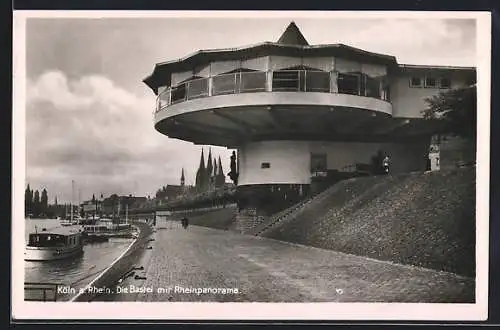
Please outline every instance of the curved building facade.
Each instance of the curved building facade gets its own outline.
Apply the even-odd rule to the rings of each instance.
[[[156,130],[170,137],[205,145],[216,145],[237,149],[238,191],[273,190],[288,186],[301,195],[319,178],[325,178],[334,173],[348,173],[368,167],[379,154],[389,155],[394,173],[424,170],[427,165],[430,140],[437,128],[434,122],[422,119],[422,111],[427,107],[424,99],[445,90],[475,82],[475,68],[400,65],[393,56],[372,53],[341,44],[321,45],[309,45],[293,21],[277,42],[266,42],[241,48],[200,51],[179,60],[157,64],[152,74],[143,81],[158,95],[154,118]]]

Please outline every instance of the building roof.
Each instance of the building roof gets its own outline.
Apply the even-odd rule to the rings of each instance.
[[[233,48],[202,50],[195,52],[177,60],[169,61],[156,64],[152,73],[142,81],[147,85],[156,93],[159,86],[170,85],[171,73],[186,71],[207,65],[211,62],[218,61],[237,60],[254,58],[264,56],[299,56],[303,57],[336,56],[349,58],[353,60],[361,60],[371,63],[376,64],[397,65],[396,58],[393,56],[369,52],[342,44],[309,45],[307,41],[302,34],[294,22],[292,21],[280,37],[277,42],[264,42],[256,44]]]
[[[450,66],[446,66],[424,65],[420,65],[402,64],[398,64],[399,68],[403,70],[440,70],[461,71],[474,71],[477,69],[474,67],[468,67]]]
[[[171,74],[177,72],[188,71],[205,66],[215,61],[241,60],[265,56],[289,56],[306,57],[335,56],[347,58],[354,61],[361,61],[368,63],[387,65],[391,68],[398,70],[460,70],[475,71],[475,67],[464,67],[442,66],[398,64],[395,56],[370,52],[343,44],[332,44],[310,45],[307,41],[293,20],[281,35],[277,42],[263,42],[256,44],[232,48],[200,50],[177,60],[163,62],[156,64],[152,73],[142,81],[148,86],[157,94],[159,86],[170,85],[171,81]]]
[[[58,227],[46,228],[41,226],[36,228],[36,231],[30,232],[30,234],[48,234],[63,235],[65,236],[77,234],[82,232],[82,230],[81,226],[75,226],[77,225],[73,226],[62,226]]]
[[[305,38],[300,31],[296,24],[292,21],[278,40],[277,42],[278,44],[291,45],[297,45],[308,46],[309,44]]]

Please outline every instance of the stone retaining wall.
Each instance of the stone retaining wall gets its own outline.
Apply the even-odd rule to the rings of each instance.
[[[150,226],[143,222],[133,222],[132,224],[138,228],[140,232],[139,237],[129,247],[124,254],[115,260],[113,264],[99,275],[88,285],[86,287],[83,292],[74,297],[71,301],[91,301],[100,294],[90,289],[95,288],[112,288],[124,274],[128,273],[135,265],[148,243],[152,230]]]

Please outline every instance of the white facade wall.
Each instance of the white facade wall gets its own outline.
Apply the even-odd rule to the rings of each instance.
[[[195,68],[197,69],[193,70],[193,74],[194,76],[205,77],[209,77],[210,75],[210,65],[206,65],[206,66]]]
[[[192,70],[188,71],[185,71],[176,73],[172,73],[171,78],[171,86],[174,86],[178,84],[187,79],[191,78],[193,75],[193,74]]]
[[[242,68],[261,71],[267,71],[269,68],[269,56],[264,56],[266,57],[260,57],[241,61],[241,68]]]
[[[313,68],[328,72],[333,70],[334,68],[334,58],[332,57],[304,57],[302,60],[302,65]]]
[[[342,171],[344,167],[358,163],[369,164],[372,157],[380,150],[388,154],[391,160],[391,168],[393,173],[401,173],[422,170],[425,166],[430,141],[424,140],[417,143],[406,144],[390,143],[365,143],[343,142],[299,141],[267,141],[250,143],[239,149],[239,185],[266,184],[309,184],[311,180],[310,161],[311,153],[326,154],[328,170],[337,170]],[[271,168],[261,168],[261,163],[269,163]]]
[[[391,78],[390,90],[391,96],[391,102],[393,105],[393,117],[422,118],[422,111],[426,109],[428,105],[425,100],[425,99],[438,94],[447,89],[419,87],[410,87],[410,80],[412,76],[419,76],[423,78],[426,76],[422,69],[422,73],[402,73],[401,75]],[[451,88],[456,88],[465,86],[466,79],[464,75],[459,73],[456,73],[452,75],[439,74],[438,69],[432,72],[433,76],[438,77],[444,76],[451,78]]]
[[[241,61],[237,60],[233,61],[224,61],[212,62],[210,65],[210,76],[214,76],[222,74],[241,68]]]
[[[306,184],[310,184],[310,160],[308,154],[308,146],[307,142],[297,141],[266,141],[264,142],[250,143],[238,150],[239,156],[239,174],[238,185],[259,184],[287,184],[291,183]],[[270,162],[270,168],[262,169],[260,164],[264,162]]]
[[[335,71],[342,73],[357,72],[361,72],[361,63],[356,62],[343,58],[335,58]]]

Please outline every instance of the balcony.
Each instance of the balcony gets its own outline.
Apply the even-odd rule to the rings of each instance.
[[[282,70],[265,72],[259,71],[229,73],[206,78],[193,79],[169,88],[160,93],[157,99],[156,113],[166,109],[170,106],[187,101],[196,99],[222,95],[229,95],[249,93],[281,92],[339,94],[359,96],[389,102],[389,89],[385,77],[373,78],[361,73],[343,73],[307,70]]]

